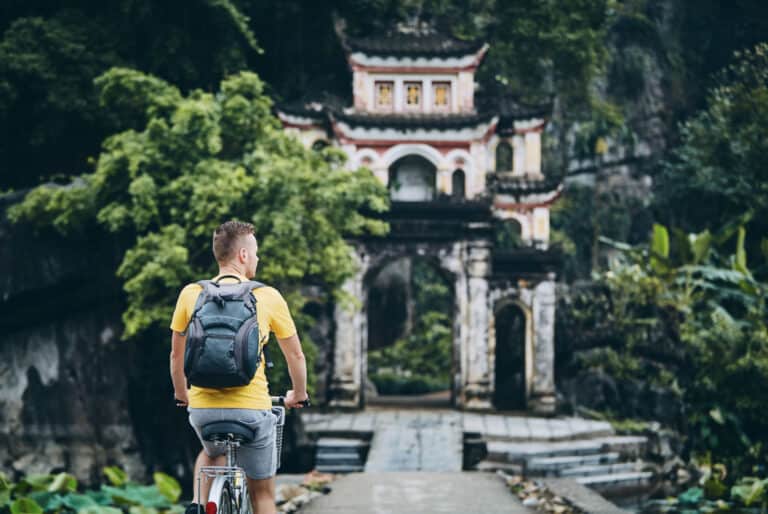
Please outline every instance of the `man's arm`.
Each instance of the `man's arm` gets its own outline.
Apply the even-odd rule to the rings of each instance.
[[[186,336],[172,330],[171,350],[170,357],[170,374],[174,389],[174,396],[177,401],[177,406],[187,406],[188,402],[188,396],[186,384],[186,378],[184,372],[184,357],[186,341]]]
[[[286,360],[290,377],[292,382],[293,390],[289,390],[286,395],[285,404],[287,408],[301,407],[300,402],[308,399],[307,390],[307,373],[305,357],[303,353],[298,335],[294,335],[283,339],[278,338],[278,342],[282,352]]]

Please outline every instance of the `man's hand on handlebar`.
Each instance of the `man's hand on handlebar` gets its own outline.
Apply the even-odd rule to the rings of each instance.
[[[174,396],[175,402],[177,407],[188,407],[188,393],[186,389],[183,390],[174,392]]]
[[[284,404],[286,408],[303,408],[309,399],[308,394],[305,392],[302,396],[298,396],[293,390],[289,390],[286,394],[284,400]]]

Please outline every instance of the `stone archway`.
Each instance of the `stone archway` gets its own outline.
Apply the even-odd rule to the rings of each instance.
[[[368,330],[367,299],[370,280],[385,264],[403,256],[417,256],[429,259],[444,273],[453,288],[453,367],[453,404],[458,407],[484,409],[490,408],[490,364],[488,338],[489,311],[488,296],[488,278],[490,271],[490,250],[488,241],[459,240],[447,242],[410,241],[406,242],[382,241],[357,241],[355,254],[358,264],[358,273],[344,284],[345,294],[359,302],[337,305],[335,314],[336,332],[332,374],[329,390],[331,406],[360,408],[365,405],[364,386],[367,372]]]
[[[385,405],[400,402],[436,406],[453,405],[455,367],[453,335],[456,303],[453,297],[455,277],[441,267],[439,260],[432,257],[411,254],[389,259],[368,270],[363,282],[367,295],[361,308],[367,325],[366,344],[367,367],[363,369],[364,383],[364,402]]]
[[[514,301],[504,301],[494,311],[495,356],[493,404],[496,409],[503,410],[516,410],[521,411],[527,409],[527,400],[529,392],[531,348],[530,325],[530,315],[525,308]]]

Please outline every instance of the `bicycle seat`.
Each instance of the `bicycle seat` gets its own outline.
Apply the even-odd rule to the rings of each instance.
[[[203,439],[207,441],[220,441],[228,439],[230,434],[235,441],[242,443],[251,443],[255,437],[255,432],[246,425],[235,421],[218,421],[204,425],[201,430]]]

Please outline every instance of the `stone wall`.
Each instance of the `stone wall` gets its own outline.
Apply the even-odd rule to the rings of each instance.
[[[0,455],[4,456],[0,465],[6,472],[48,472],[55,469],[68,469],[85,481],[97,479],[102,465],[118,463],[139,479],[145,474],[128,407],[129,378],[124,364],[135,351],[131,345],[119,341],[121,304],[120,289],[114,277],[117,251],[98,238],[83,236],[64,239],[51,233],[33,234],[23,227],[13,227],[3,220],[0,224],[0,343]]]

